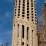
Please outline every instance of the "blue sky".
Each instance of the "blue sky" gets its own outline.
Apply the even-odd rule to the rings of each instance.
[[[9,43],[9,46],[11,46],[12,36],[12,28],[13,16],[14,6],[14,2],[15,4],[14,0],[0,0],[0,45],[3,44],[4,44],[4,46],[5,46],[6,41],[7,42]],[[43,8],[44,2],[44,0],[36,0],[36,4],[37,14],[37,18],[39,19],[41,15],[41,8]]]

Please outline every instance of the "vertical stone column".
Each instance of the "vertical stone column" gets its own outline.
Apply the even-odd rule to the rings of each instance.
[[[37,30],[34,29],[33,34],[33,46],[38,46],[38,41],[37,34]]]
[[[22,20],[22,12],[23,0],[21,0],[20,11],[20,17]]]
[[[17,4],[16,6],[17,2],[16,4],[17,1],[18,0],[15,1],[14,10],[14,16],[15,14],[15,8],[17,11]]]
[[[19,46],[22,46],[22,26],[20,22],[19,31]]]
[[[18,6],[19,0],[17,0],[17,4],[16,13],[16,19],[18,16]]]
[[[27,46],[27,28],[25,24],[24,35],[24,46]]]
[[[16,45],[16,32],[17,28],[14,28],[17,26],[14,27],[14,24],[13,26],[14,30],[13,28],[13,45],[11,46],[15,45],[14,46]]]
[[[33,32],[33,46],[36,46],[36,38],[35,29]]]
[[[32,46],[32,28],[33,27],[29,26],[29,46]]]
[[[29,0],[29,21],[31,21],[32,14],[31,13],[31,0]]]
[[[25,19],[27,19],[27,0],[25,0]]]
[[[36,46],[38,46],[38,36],[37,32],[38,32],[37,28],[35,29],[36,35],[36,44],[37,42]]]
[[[14,32],[13,30],[15,39],[14,43],[14,46],[17,46],[18,41],[18,37],[17,32],[18,32],[17,28],[17,24],[14,26],[16,26]]]

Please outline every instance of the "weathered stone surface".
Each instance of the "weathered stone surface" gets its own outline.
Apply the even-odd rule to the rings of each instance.
[[[35,16],[36,15],[36,10],[35,10],[36,8],[35,8],[35,1],[34,0],[31,1],[31,0],[16,0],[17,1],[15,5],[15,8],[14,8],[14,17],[15,17],[15,19],[13,18],[13,20],[14,22],[13,22],[13,32],[12,32],[12,46],[38,46],[38,39],[36,34],[37,34],[37,24],[36,24],[37,23],[35,20],[38,20],[35,18],[36,16]],[[22,34],[23,32],[22,32],[22,25],[24,25],[24,38],[22,38]],[[29,27],[28,32],[27,32],[27,27]],[[22,42],[25,42],[23,43],[24,45],[22,45]],[[28,39],[27,39],[27,35],[28,35]],[[24,8],[24,11],[23,11],[23,8]],[[18,14],[21,14],[18,16]],[[18,24],[19,24],[19,27],[18,27]],[[24,12],[24,13],[21,13]],[[15,26],[14,26],[15,23]],[[18,9],[20,9],[18,10]],[[19,10],[21,10],[19,11]],[[34,30],[32,31],[32,30]],[[18,36],[18,35],[20,35]],[[28,2],[28,3],[27,3]],[[27,8],[28,8],[28,9]],[[19,13],[18,12],[19,12]],[[24,16],[23,16],[24,15]],[[32,19],[33,19],[33,20]],[[28,44],[28,45],[27,45]]]

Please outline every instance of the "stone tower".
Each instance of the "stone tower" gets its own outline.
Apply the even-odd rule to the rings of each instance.
[[[38,46],[37,32],[37,22],[36,11],[36,7],[35,3],[36,5],[35,0],[17,0],[15,1],[16,3],[15,2],[14,12],[13,25],[12,39],[12,46]]]

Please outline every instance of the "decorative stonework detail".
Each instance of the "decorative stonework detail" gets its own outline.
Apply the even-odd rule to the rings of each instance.
[[[15,24],[15,25],[13,25],[13,36],[12,36],[12,46],[38,46],[38,40],[36,35],[36,31],[37,31],[36,25],[35,24],[36,22],[35,21],[36,19],[35,18],[32,18],[32,15],[33,17],[37,17],[35,16],[36,13],[34,12],[37,11],[35,10],[35,7],[34,7],[35,1],[34,0],[16,0],[15,10],[14,10],[14,14],[15,16],[14,16],[14,20],[13,21],[15,22],[13,24]],[[32,30],[34,30],[33,32]],[[32,9],[33,6],[33,9]],[[34,21],[34,24],[33,24]],[[34,9],[34,10],[33,9]],[[33,38],[33,39],[32,39]],[[13,40],[14,39],[14,40]]]

